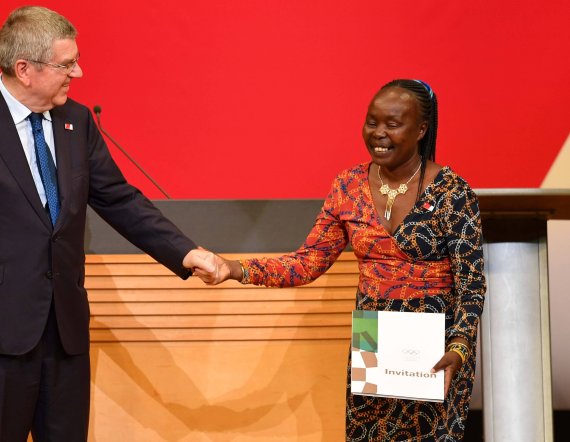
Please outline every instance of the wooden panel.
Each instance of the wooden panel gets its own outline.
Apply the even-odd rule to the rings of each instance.
[[[195,277],[184,282],[146,255],[88,255],[86,259],[86,286],[89,296],[92,316],[91,323],[91,342],[214,341],[305,340],[348,340],[350,335],[350,312],[354,306],[354,296],[358,280],[358,266],[353,253],[345,251],[327,273],[309,285],[283,289],[246,286],[231,280],[219,286],[207,286]],[[228,255],[230,259],[260,257],[259,254]],[[263,256],[278,256],[276,253]]]
[[[167,289],[160,290],[160,302],[169,301],[173,302],[208,301],[255,301],[260,299],[260,287],[245,286],[237,290],[232,286],[221,285],[215,291],[208,287],[195,288],[190,291],[185,290]],[[355,295],[355,287],[324,287],[304,286],[306,287],[284,289],[274,288],[261,288],[265,299],[274,301],[285,300],[307,300],[342,299],[353,300]],[[97,302],[149,302],[156,301],[157,294],[155,290],[143,289],[98,289],[89,291],[89,298],[92,303]]]
[[[344,313],[312,314],[308,315],[300,314],[275,315],[271,314],[263,315],[203,315],[173,316],[169,318],[168,324],[165,324],[164,317],[160,316],[99,316],[100,320],[94,320],[91,325],[92,329],[100,329],[111,328],[120,329],[127,328],[132,329],[141,327],[152,328],[171,328],[216,328],[257,327],[320,327],[325,323],[329,326],[350,326],[350,315]]]
[[[186,281],[174,276],[146,275],[124,276],[118,276],[110,275],[108,276],[91,276],[86,279],[85,286],[87,289],[126,288],[138,288],[155,289],[159,290],[171,288],[176,289],[185,289],[202,287],[203,283],[197,278],[190,278]],[[350,274],[325,274],[309,285],[312,287],[356,287],[359,278]],[[227,285],[239,289],[244,286],[234,281],[227,281]],[[217,288],[211,287],[212,291]]]
[[[92,380],[90,442],[121,442],[125,441],[150,442],[312,442],[344,440],[344,403],[349,342],[340,340],[271,340],[264,341],[219,341],[94,343],[91,348]]]
[[[88,260],[89,265],[86,269],[87,275],[92,276],[125,275],[131,276],[140,275],[172,276],[172,273],[166,268],[160,264],[150,260],[148,262],[142,261],[124,263],[111,261],[107,262],[92,262]],[[357,271],[357,265],[356,261],[342,260],[344,261],[338,261],[329,269],[328,274],[335,273],[353,273]],[[120,256],[124,259],[135,255],[104,255],[107,256]],[[242,257],[245,255],[239,255]]]
[[[182,302],[176,303],[166,302],[114,303],[94,303],[91,307],[92,314],[96,316],[113,315],[195,315],[203,314],[210,315],[257,314],[272,314],[277,312],[281,314],[327,312],[332,313],[349,312],[353,302],[349,301],[326,300],[322,301],[281,301],[261,300],[250,302]]]
[[[269,327],[247,328],[216,328],[200,329],[188,327],[188,328],[157,329],[141,328],[134,329],[92,329],[91,334],[93,342],[135,342],[158,341],[162,342],[177,341],[260,341],[283,340],[325,340],[336,339],[347,340],[350,336],[350,327]]]

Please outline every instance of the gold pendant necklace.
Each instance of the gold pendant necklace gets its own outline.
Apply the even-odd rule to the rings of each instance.
[[[385,211],[384,216],[389,222],[391,215],[392,207],[396,198],[400,194],[404,194],[407,192],[408,188],[407,184],[415,177],[420,170],[422,164],[420,161],[420,164],[416,170],[410,178],[404,183],[400,184],[397,189],[391,189],[386,183],[385,185],[383,181],[380,174],[380,166],[378,166],[377,171],[381,184],[379,191],[382,195],[387,195],[388,199],[387,199]]]

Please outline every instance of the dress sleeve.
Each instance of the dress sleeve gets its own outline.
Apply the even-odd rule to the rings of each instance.
[[[463,337],[474,345],[477,334],[477,327],[483,307],[486,288],[484,273],[483,240],[480,214],[477,197],[465,182],[460,182],[447,194],[445,224],[444,228],[454,282],[456,301],[453,326],[448,331],[448,339],[454,336]]]
[[[342,190],[338,179],[333,183],[332,188],[323,205],[310,232],[302,246],[297,251],[275,258],[265,258],[244,260],[242,263],[248,275],[244,283],[249,283],[271,287],[278,287],[297,286],[307,284],[324,274],[336,260],[347,244],[348,236],[343,223],[339,218],[338,203],[341,198]]]

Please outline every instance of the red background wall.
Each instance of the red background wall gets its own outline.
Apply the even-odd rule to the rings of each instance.
[[[396,77],[420,78],[430,83],[438,95],[440,104],[440,130],[437,160],[450,165],[476,187],[538,187],[568,136],[569,62],[567,0],[532,1],[510,0],[473,2],[438,0],[379,1],[285,0],[164,0],[159,2],[46,0],[35,2],[61,12],[77,26],[84,78],[73,81],[70,96],[90,106],[101,105],[104,126],[174,198],[324,198],[336,172],[368,158],[359,134],[369,99],[382,84]],[[129,180],[154,199],[163,197],[112,145],[112,152]],[[2,23],[10,11],[24,3],[11,0],[0,1]]]

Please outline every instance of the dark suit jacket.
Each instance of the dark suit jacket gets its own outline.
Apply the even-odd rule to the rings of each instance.
[[[30,351],[38,342],[45,326],[53,296],[57,320],[62,343],[67,354],[79,354],[89,351],[89,307],[84,282],[84,237],[87,203],[119,233],[184,279],[191,273],[182,267],[183,256],[196,246],[169,221],[135,188],[128,184],[111,157],[88,108],[69,99],[66,104],[51,111],[57,159],[57,170],[61,209],[56,225],[52,228],[49,217],[40,200],[16,129],[4,99],[0,93],[0,354],[18,355]],[[73,124],[73,130],[65,130],[65,123]]]

